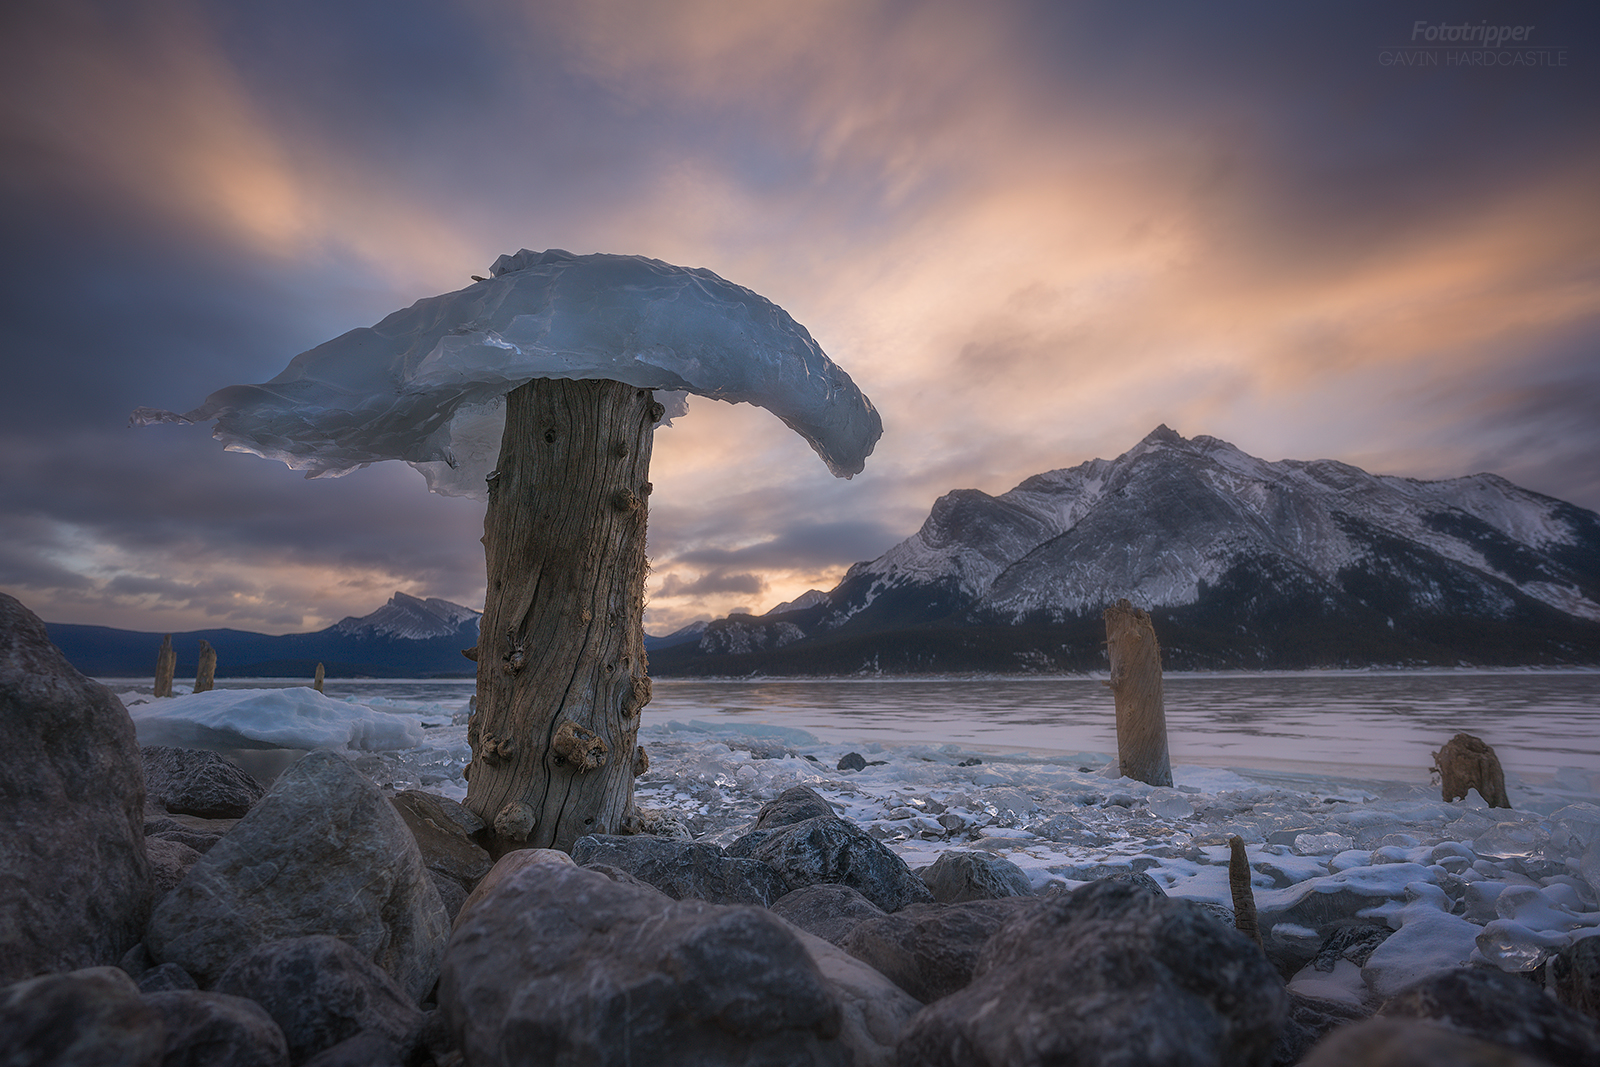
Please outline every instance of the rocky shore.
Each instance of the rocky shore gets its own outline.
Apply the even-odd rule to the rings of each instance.
[[[585,837],[568,854],[524,849],[494,863],[475,840],[482,823],[454,801],[417,790],[388,795],[336,751],[311,752],[267,789],[213,752],[138,747],[128,714],[112,694],[72,669],[25,607],[0,593],[0,882],[0,1062],[33,1065],[501,1065],[523,1064],[1132,1065],[1571,1065],[1600,1063],[1600,937],[1576,940],[1532,978],[1480,967],[1439,972],[1362,1008],[1288,993],[1286,967],[1235,929],[1228,909],[1170,897],[1148,875],[1126,874],[1040,895],[1010,863],[983,852],[950,852],[917,871],[806,787],[786,790],[728,847],[669,836]],[[1329,959],[1358,960],[1372,931],[1306,915]]]

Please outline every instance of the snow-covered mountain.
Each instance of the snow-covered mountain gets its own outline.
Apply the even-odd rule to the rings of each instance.
[[[411,640],[423,640],[456,635],[464,625],[477,619],[482,612],[438,598],[422,599],[397,591],[384,606],[363,617],[346,617],[332,627],[332,631],[343,636]]]
[[[1089,640],[1105,606],[1124,597],[1156,613],[1165,648],[1189,666],[1292,666],[1381,662],[1594,662],[1600,659],[1600,516],[1486,473],[1436,482],[1373,474],[1335,461],[1263,461],[1211,436],[1186,439],[1162,425],[1122,456],[1040,474],[999,496],[959,489],[940,498],[917,533],[874,560],[854,565],[835,589],[768,613],[712,622],[694,647],[703,657],[787,651],[790,661],[848,660],[872,646],[880,669],[886,640],[904,669],[936,669],[933,660],[982,645],[984,667],[1093,665],[1093,654],[1072,644]],[[665,668],[697,669],[683,647]]]

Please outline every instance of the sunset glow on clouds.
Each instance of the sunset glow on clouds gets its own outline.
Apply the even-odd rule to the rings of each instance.
[[[1436,478],[1489,470],[1589,508],[1600,506],[1600,150],[1595,21],[1585,10],[1481,4],[1472,20],[1536,22],[1535,41],[1569,50],[1564,68],[1395,70],[1376,55],[1435,6],[1297,6],[648,2],[281,5],[250,12],[196,2],[21,5],[3,26],[7,375],[0,585],[48,619],[156,630],[222,625],[283,633],[371,611],[395,589],[477,605],[483,596],[478,505],[429,496],[414,473],[392,464],[312,484],[255,457],[227,455],[198,428],[124,429],[133,406],[192,407],[216,387],[271,378],[299,351],[482,273],[498,254],[524,247],[637,253],[712,270],[783,305],[875,401],[887,431],[861,476],[835,481],[800,439],[764,411],[701,400],[654,445],[649,628],[656,633],[734,609],[767,611],[911,534],[939,494],[963,486],[999,494],[1031,474],[1123,452],[1157,424],[1223,438],[1265,459],[1334,457],[1384,472]]]

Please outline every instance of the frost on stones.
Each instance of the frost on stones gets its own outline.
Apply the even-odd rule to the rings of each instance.
[[[341,475],[380,460],[401,459],[419,470],[436,493],[485,498],[485,478],[496,466],[504,422],[504,395],[534,378],[599,379],[670,392],[667,416],[684,414],[683,392],[766,407],[807,441],[836,476],[847,478],[861,471],[883,429],[871,403],[801,325],[774,303],[705,269],[678,267],[640,256],[523,251],[498,258],[488,279],[455,292],[424,299],[368,328],[356,329],[297,356],[283,373],[265,384],[224,387],[187,414],[140,407],[133,423],[217,421],[213,434],[229,448],[279,460],[314,477]]]

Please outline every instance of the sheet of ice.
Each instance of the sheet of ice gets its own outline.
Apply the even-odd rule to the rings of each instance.
[[[859,473],[882,432],[881,418],[847,373],[830,360],[805,329],[776,304],[705,269],[677,267],[646,257],[525,250],[496,260],[489,279],[455,292],[424,299],[368,328],[355,329],[294,358],[285,371],[267,383],[224,387],[187,414],[142,407],[133,413],[133,423],[217,421],[213,434],[230,449],[276,459],[313,477],[341,475],[379,460],[400,459],[419,469],[435,492],[483,498],[486,476],[496,465],[503,426],[503,395],[534,378],[602,379],[764,406],[804,438],[838,477]]]
[[[331,699],[308,687],[268,689],[224,689],[134,704],[129,708],[140,744],[229,750],[279,748],[293,749],[346,748],[362,752],[413,748],[423,739],[424,728],[418,716],[398,714]]]

